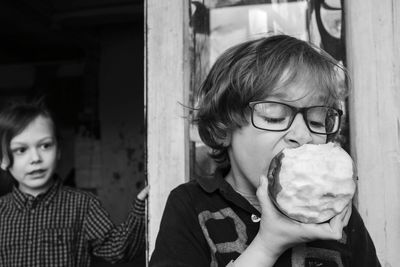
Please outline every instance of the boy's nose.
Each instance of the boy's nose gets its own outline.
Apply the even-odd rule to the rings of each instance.
[[[296,116],[285,137],[288,143],[289,143],[294,147],[300,146],[304,144],[306,144],[312,141],[312,138],[311,133],[308,128],[302,114],[298,113]]]
[[[41,161],[41,157],[40,152],[36,149],[32,149],[31,154],[31,162],[32,164],[37,163]]]

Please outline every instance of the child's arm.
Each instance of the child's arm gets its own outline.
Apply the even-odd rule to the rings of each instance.
[[[267,186],[268,182],[266,177],[261,177],[261,184],[257,191],[257,196],[260,202],[262,209],[262,216],[260,224],[260,230],[255,238],[249,246],[235,261],[234,267],[247,266],[264,266],[262,267],[272,266],[283,252],[289,248],[301,243],[305,243],[314,240],[339,240],[342,236],[342,230],[348,223],[351,213],[351,204],[342,212],[330,220],[329,223],[319,224],[307,224],[299,223],[289,219],[276,210],[271,201],[268,195],[268,191]]]
[[[147,187],[139,193],[127,218],[122,224],[115,226],[110,219],[109,215],[105,210],[97,199],[92,199],[89,205],[89,209],[84,222],[84,229],[92,254],[112,263],[132,261],[134,257],[144,251],[145,245],[145,199],[149,190]]]

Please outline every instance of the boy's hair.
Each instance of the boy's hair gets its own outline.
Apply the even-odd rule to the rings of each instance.
[[[339,107],[347,94],[344,79],[348,78],[346,70],[334,59],[325,52],[314,45],[287,35],[275,35],[245,42],[237,45],[227,50],[217,59],[200,88],[198,94],[199,100],[194,121],[198,126],[199,135],[204,143],[212,149],[211,155],[219,164],[228,164],[229,160],[227,152],[228,145],[224,141],[234,130],[249,123],[250,109],[248,105],[251,101],[263,100],[286,86],[294,84],[302,84],[311,85],[312,93],[322,90],[325,104],[334,107]]]
[[[45,105],[41,99],[40,101],[30,102],[16,102],[10,103],[1,110],[0,115],[0,148],[1,156],[0,160],[2,163],[4,159],[8,159],[8,164],[7,168],[13,165],[13,158],[12,153],[10,148],[10,144],[12,139],[19,134],[32,122],[39,116],[42,116],[50,120],[52,124],[53,132],[58,144],[58,135],[53,114],[51,112]]]

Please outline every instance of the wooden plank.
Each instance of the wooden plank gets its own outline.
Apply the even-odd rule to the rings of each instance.
[[[188,42],[189,26],[188,19],[189,11],[188,7],[189,1],[160,0],[147,0],[145,5],[146,19],[146,79],[147,95],[146,99],[147,111],[147,176],[150,189],[148,204],[148,255],[150,256],[153,250],[166,200],[171,190],[188,179],[189,175],[189,141],[188,126],[186,118],[188,112],[182,105],[187,105],[190,82],[189,53]]]
[[[349,67],[353,85],[353,90],[350,100],[350,119],[352,152],[358,166],[359,181],[358,208],[374,241],[382,266],[397,266],[400,261],[400,201],[399,193],[400,185],[400,67],[400,2],[396,0],[382,0],[378,2],[371,0],[345,0],[347,53]]]

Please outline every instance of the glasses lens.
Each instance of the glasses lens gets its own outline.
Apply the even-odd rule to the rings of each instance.
[[[313,107],[307,110],[307,123],[311,131],[315,133],[326,134],[331,134],[336,132],[339,128],[340,115],[338,111],[332,108],[326,107]]]
[[[286,129],[291,121],[292,110],[287,106],[279,103],[267,102],[265,103],[258,103],[254,105],[253,118],[253,122],[254,126],[261,129],[277,131]]]

